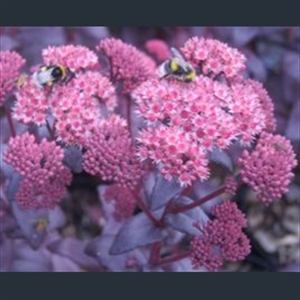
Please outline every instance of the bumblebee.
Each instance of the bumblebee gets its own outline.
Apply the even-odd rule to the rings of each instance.
[[[23,86],[28,77],[28,75],[24,73],[22,73],[19,77],[17,81],[17,87],[20,88]]]
[[[192,82],[196,77],[196,72],[192,65],[185,60],[179,51],[175,48],[170,49],[173,55],[170,59],[164,62],[159,68],[160,78],[164,78],[168,76],[172,76],[178,79],[187,83]]]
[[[32,223],[34,223],[34,227],[36,231],[40,233],[46,230],[47,227],[49,223],[49,221],[47,217],[42,217],[38,219],[34,219],[33,218]]]
[[[46,86],[50,86],[50,87],[55,83],[59,82],[63,82],[67,79],[68,69],[61,65],[50,65],[48,66],[42,66],[38,71],[34,73],[32,78],[34,82],[38,87],[42,88]]]

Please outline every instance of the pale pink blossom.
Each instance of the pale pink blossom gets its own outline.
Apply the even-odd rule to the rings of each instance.
[[[16,93],[16,98],[17,100],[13,108],[13,114],[15,119],[26,124],[33,123],[40,125],[45,124],[46,120],[47,112],[49,108],[49,103],[47,97],[46,90],[39,88],[33,81],[31,77],[27,77],[19,88]]]
[[[164,61],[170,58],[171,57],[171,53],[169,48],[165,41],[158,39],[151,39],[147,41],[144,46],[147,51],[151,54],[160,62]]]
[[[11,92],[16,85],[17,82],[20,75],[19,69],[25,64],[25,59],[24,59],[17,53],[13,51],[0,51],[0,105],[4,102],[5,98],[6,95]]]
[[[96,54],[85,46],[64,45],[62,46],[50,46],[42,51],[42,55],[45,65],[55,65],[59,64],[70,69],[72,71],[79,71],[85,69],[92,69],[98,65],[98,59]]]
[[[202,72],[206,75],[217,76],[223,72],[227,78],[231,78],[240,75],[245,68],[246,57],[236,49],[230,47],[226,44],[217,40],[193,37],[186,41],[181,51],[187,60],[191,62],[196,68],[200,68]]]
[[[230,86],[203,76],[198,76],[194,82],[187,84],[171,78],[161,80],[151,79],[141,84],[132,94],[133,98],[137,104],[137,111],[151,127],[141,132],[138,138],[141,145],[139,149],[139,155],[141,159],[149,158],[156,163],[162,163],[162,172],[170,179],[181,172],[181,182],[190,184],[195,178],[205,180],[209,172],[202,172],[206,168],[206,157],[202,154],[215,148],[226,149],[237,139],[243,144],[249,145],[265,127],[266,117],[259,98],[251,86],[240,82],[234,83]],[[192,148],[198,148],[199,153],[191,161],[202,162],[202,169],[200,173],[189,170],[189,176],[178,166],[183,163],[175,163],[173,158],[178,150],[178,157],[191,155],[185,152],[189,147],[183,148],[179,151],[175,146],[167,148],[169,141],[165,139],[168,134],[175,136],[174,140],[181,145],[190,144]],[[178,170],[173,172],[171,168]],[[176,153],[171,155],[170,151]],[[198,164],[195,169],[199,168]]]
[[[167,180],[171,180],[173,177],[178,178],[181,185],[190,185],[197,179],[203,180],[207,179],[209,175],[208,160],[203,148],[189,138],[188,134],[184,132],[180,132],[177,128],[157,127],[159,128],[149,128],[142,131],[137,139],[141,143],[138,150],[138,154],[141,160],[150,159],[159,165],[161,172]]]

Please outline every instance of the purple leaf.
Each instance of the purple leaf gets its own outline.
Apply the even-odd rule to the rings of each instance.
[[[6,272],[10,271],[10,266],[13,259],[13,241],[8,239],[4,239],[6,240],[1,240],[0,245],[0,272]]]
[[[75,35],[74,37],[76,44],[80,44],[85,45],[89,47],[94,47],[96,43],[97,43],[102,39],[108,36],[109,34],[108,30],[106,27],[96,26],[92,27],[75,27]]]
[[[49,223],[47,226],[47,231],[49,232],[62,227],[65,225],[66,221],[66,217],[62,210],[61,211],[60,207],[56,206],[54,209],[49,211],[48,220],[49,218]]]
[[[203,182],[197,181],[194,186],[194,195],[196,199],[199,199],[208,195],[215,191],[215,190],[219,188],[219,187],[214,184],[210,181],[207,181]],[[219,196],[218,196],[213,199],[202,204],[201,207],[204,211],[205,212],[210,212],[212,208],[213,207],[222,201],[221,197]]]
[[[263,41],[264,42],[258,42],[257,45],[257,49],[258,55],[261,59],[265,66],[270,69],[277,72],[281,69],[283,52],[284,51],[281,46],[279,46],[271,45]]]
[[[13,214],[17,221],[26,239],[33,249],[38,249],[44,240],[47,234],[47,228],[49,220],[47,211],[43,210],[25,210],[19,207],[16,202],[11,202],[11,206]]]
[[[112,235],[116,235],[122,227],[124,222],[117,222],[113,216],[115,209],[114,205],[113,204],[111,200],[110,202],[105,198],[105,194],[106,190],[109,186],[104,185],[100,185],[97,190],[99,195],[99,197],[102,201],[101,202],[104,215],[105,219],[105,225],[103,231],[104,234]]]
[[[286,51],[284,56],[283,59],[283,66],[284,72],[294,80],[299,82],[299,75],[300,69],[299,71],[300,61],[300,57],[299,53],[297,53],[290,51]]]
[[[175,245],[180,243],[185,236],[185,234],[176,230],[173,230],[173,229],[169,227],[166,231],[167,231],[167,237],[164,242],[166,246],[167,245],[170,246]]]
[[[224,167],[230,171],[231,173],[233,170],[233,165],[232,161],[230,157],[227,153],[223,151],[218,148],[214,148],[213,150],[208,152],[208,159]]]
[[[183,189],[179,184],[176,179],[172,179],[171,181],[167,181],[160,173],[158,173],[156,179],[156,180],[150,199],[149,204],[150,202],[150,208],[153,210],[159,208],[164,205],[171,199],[180,193]]]
[[[206,272],[206,270],[205,268],[195,269],[193,267],[190,259],[189,258],[185,258],[185,259],[180,260],[167,266],[166,265],[165,271],[178,272]]]
[[[52,266],[52,270],[55,272],[80,272],[82,271],[78,265],[71,260],[65,257],[60,256],[53,254],[51,256]]]
[[[232,30],[232,41],[235,46],[243,46],[250,42],[259,32],[259,28],[257,27],[233,27]]]
[[[247,68],[248,72],[251,72],[258,81],[265,82],[267,75],[267,71],[265,66],[263,63],[262,59],[261,59],[252,52],[247,49],[246,49],[243,51],[247,58]]]
[[[8,50],[12,50],[17,49],[15,48],[20,45],[19,44],[15,39],[13,39],[7,35],[6,34],[2,34],[1,37],[1,51]]]
[[[144,213],[141,213],[128,220],[118,233],[115,239],[109,252],[110,254],[115,255],[125,253],[134,249],[138,247],[145,246],[164,239],[165,237],[160,229],[155,226]]]
[[[151,200],[151,195],[154,187],[156,183],[156,173],[152,171],[150,172],[148,172],[147,176],[144,181],[144,193],[146,197],[148,205],[149,200]]]
[[[28,65],[32,65],[41,64],[42,62],[41,50],[51,45],[51,46],[60,45],[65,43],[65,33],[63,27],[19,27],[19,32],[17,36],[18,41],[22,47],[21,46],[20,53],[26,58]]]
[[[299,141],[300,139],[299,127],[300,129],[300,98],[298,98],[296,102],[297,103],[294,103],[293,109],[291,113],[290,117],[288,121],[285,133],[286,137],[291,140],[300,142]]]
[[[71,260],[77,264],[83,269],[91,270],[95,269],[98,265],[98,263],[92,258],[84,253],[85,247],[86,247],[86,243],[82,241],[77,240],[73,238],[67,238],[63,239],[55,240],[47,246],[48,249],[55,254],[60,254],[58,255],[63,256]]]
[[[43,248],[39,251],[35,251],[24,241],[15,241],[14,248],[14,259],[11,266],[11,271],[16,272],[47,272],[51,271],[51,263],[49,255]]]
[[[17,191],[19,187],[19,185],[23,177],[19,173],[15,172],[12,172],[8,178],[8,185],[6,191],[6,193],[8,201],[13,202],[14,200],[15,194]]]
[[[11,231],[18,228],[18,226],[14,218],[8,214],[5,215],[0,217],[0,233],[6,232],[7,231]]]
[[[237,162],[237,161],[241,155],[242,151],[243,151],[243,147],[240,145],[239,141],[235,141],[229,146],[230,147],[225,150],[228,155],[229,155],[231,161],[234,166]]]
[[[122,271],[128,271],[131,269],[128,265],[128,261],[133,259],[137,261],[137,265],[136,268],[139,269],[147,264],[148,256],[149,256],[145,250],[142,251],[138,249],[128,252],[125,254],[116,255],[112,255],[108,252],[110,248],[115,239],[115,235],[101,235],[101,237],[96,238],[87,245],[85,252],[96,259],[102,267],[109,269],[111,271],[119,272]]]
[[[74,146],[70,146],[65,148],[64,162],[73,172],[78,173],[82,172],[82,153],[80,149],[78,147]]]
[[[166,217],[166,221],[169,226],[178,231],[192,235],[201,235],[201,232],[194,226],[195,222],[199,222],[202,225],[206,224],[206,223],[209,219],[205,212],[200,208],[202,207],[197,207],[195,208],[181,213],[171,214],[167,214]],[[187,197],[181,197],[177,199],[176,200],[175,204],[182,205],[186,205],[191,203],[195,201]]]

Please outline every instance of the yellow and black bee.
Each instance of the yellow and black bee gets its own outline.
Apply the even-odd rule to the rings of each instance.
[[[35,230],[40,233],[45,231],[49,223],[49,219],[46,217],[42,217],[37,219],[32,219],[32,222],[34,225]]]
[[[46,86],[50,86],[50,87],[55,83],[60,82],[64,82],[67,78],[68,73],[68,69],[65,67],[61,65],[50,65],[48,66],[42,66],[38,71],[34,73],[32,77],[34,82],[38,87],[42,88]]]
[[[159,68],[159,74],[160,78],[164,78],[168,76],[171,76],[176,78],[187,83],[192,82],[196,77],[196,72],[192,65],[186,61],[180,53],[176,48],[172,48],[170,49],[173,55],[170,59],[161,64]]]

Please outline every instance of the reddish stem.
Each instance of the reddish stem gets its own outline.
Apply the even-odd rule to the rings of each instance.
[[[161,227],[161,222],[157,219],[156,219],[152,213],[148,208],[147,206],[139,196],[135,190],[133,193],[137,201],[137,203],[139,207],[148,217],[153,223],[155,225],[158,227]]]
[[[5,112],[9,127],[10,128],[11,136],[14,137],[16,136],[16,132],[13,122],[11,112],[9,108],[7,107],[5,107]]]
[[[53,127],[52,129],[47,119],[46,121],[46,126],[49,132],[50,136],[52,140],[55,140],[55,136],[53,131]]]
[[[225,186],[218,189],[210,194],[206,196],[187,205],[177,206],[173,206],[169,207],[168,212],[176,214],[175,213],[185,212],[186,211],[194,208],[201,205],[206,202],[222,194],[226,191],[226,186]]]
[[[149,262],[150,264],[154,264],[159,260],[161,247],[161,242],[157,242],[153,244],[151,250]]]
[[[182,191],[181,195],[186,196],[188,196],[191,191],[192,191],[193,187],[194,186],[190,185],[188,186]]]
[[[153,263],[153,265],[157,266],[161,266],[169,264],[180,260],[186,258],[190,256],[191,252],[189,249],[188,251],[175,255],[172,256],[164,259],[161,259]]]

